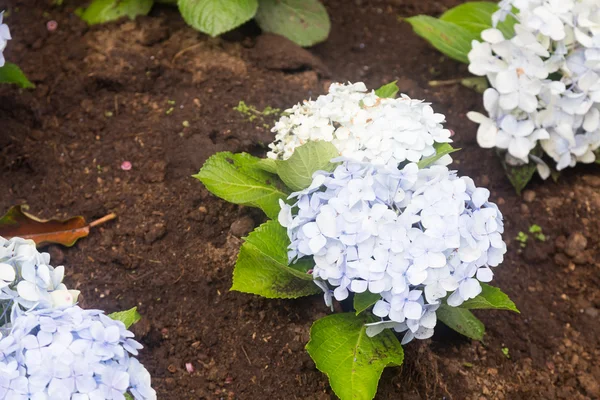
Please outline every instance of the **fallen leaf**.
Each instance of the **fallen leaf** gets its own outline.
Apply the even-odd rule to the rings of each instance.
[[[78,239],[88,236],[91,227],[95,226],[112,219],[116,218],[116,214],[112,213],[100,219],[88,224],[82,216],[78,216],[63,220],[54,219],[43,220],[25,212],[30,208],[26,205],[10,207],[9,211],[0,219],[0,236],[9,239],[13,237],[19,237],[33,240],[38,247],[54,243],[70,247],[74,245]]]

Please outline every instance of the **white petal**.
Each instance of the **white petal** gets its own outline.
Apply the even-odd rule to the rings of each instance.
[[[420,319],[420,318],[422,314],[422,305],[416,302],[407,302],[404,307],[403,311],[406,318],[409,319]]]
[[[28,301],[38,301],[40,298],[38,291],[38,289],[36,285],[30,282],[26,281],[20,281],[17,286],[17,291],[20,297]]]
[[[481,33],[481,38],[487,42],[494,44],[497,43],[504,41],[505,39],[501,31],[497,29],[493,28],[488,29],[484,30]]]
[[[16,274],[13,266],[12,265],[0,263],[0,280],[2,281],[9,282],[9,283],[15,280],[16,276]]]

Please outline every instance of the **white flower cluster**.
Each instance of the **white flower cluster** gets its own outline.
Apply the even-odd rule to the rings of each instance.
[[[152,388],[148,371],[133,357],[142,346],[132,339],[133,335],[122,322],[113,320],[98,310],[84,310],[76,306],[69,306],[65,308],[33,311],[21,316],[15,321],[10,335],[0,339],[0,399],[11,400],[31,399],[36,400],[102,400],[107,399],[124,400],[127,391],[137,400],[156,400],[156,393]]]
[[[405,161],[415,162],[435,154],[434,144],[451,142],[449,130],[443,128],[444,115],[435,113],[429,104],[403,95],[398,99],[378,97],[374,91],[368,92],[364,83],[346,84],[332,83],[327,95],[319,96],[315,101],[309,100],[286,111],[287,115],[283,116],[275,125],[272,131],[276,133],[275,141],[269,145],[271,151],[267,154],[270,159],[288,159],[293,153],[295,149],[308,141],[323,141],[332,142],[339,151],[341,156],[357,161],[384,165],[392,161],[398,164]],[[446,154],[437,164],[448,165],[451,161],[450,156]]]
[[[325,291],[326,304],[331,305],[332,296],[339,301],[348,297],[349,292],[362,293],[367,291],[382,296],[372,311],[383,320],[369,327],[368,334],[373,335],[387,327],[406,332],[403,344],[415,337],[421,339],[431,337],[436,321],[436,311],[443,297],[449,306],[457,306],[481,293],[480,282],[490,282],[493,276],[491,268],[502,262],[506,247],[501,236],[503,229],[502,216],[496,205],[488,201],[489,190],[476,187],[470,178],[460,177],[443,165],[420,169],[413,162],[399,169],[397,164],[379,165],[345,160],[332,173],[319,171],[314,174],[311,186],[290,196],[295,202],[292,206],[282,202],[278,221],[286,228],[291,241],[288,254],[290,262],[311,256],[316,264],[312,272],[316,283]],[[332,292],[327,284],[335,288]]]
[[[12,39],[8,26],[1,21],[3,21],[3,17],[4,11],[0,12],[0,67],[3,67],[5,63],[5,59],[3,53],[3,52],[7,45],[7,41]]]
[[[513,165],[535,162],[543,179],[550,175],[550,169],[540,156],[544,153],[555,161],[557,170],[575,166],[577,162],[590,163],[596,160],[595,152],[600,146],[600,2],[596,0],[503,0],[493,18],[495,25],[512,13],[513,7],[517,8],[515,35],[507,39],[498,28],[484,30],[481,35],[483,42],[473,41],[469,57],[469,69],[473,74],[487,77],[492,86],[484,94],[484,104],[488,117],[474,111],[467,114],[471,120],[480,124],[477,135],[481,147],[505,149],[507,162]]]
[[[34,309],[55,307],[75,304],[79,295],[79,291],[73,290],[68,290],[62,282],[64,275],[64,266],[53,268],[50,264],[50,257],[48,253],[38,253],[34,241],[17,238],[13,238],[9,240],[0,237],[0,330],[25,311]]]

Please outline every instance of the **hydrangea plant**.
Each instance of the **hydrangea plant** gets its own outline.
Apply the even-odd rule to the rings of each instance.
[[[3,23],[4,11],[0,12],[0,83],[7,83],[16,84],[23,88],[31,88],[36,87],[26,77],[19,67],[14,64],[6,62],[5,57],[3,53],[7,46],[8,42],[12,38],[8,24]]]
[[[311,46],[327,39],[330,29],[330,21],[326,10],[319,0],[93,0],[87,8],[78,11],[83,20],[91,24],[103,23],[121,18],[126,16],[132,19],[139,15],[145,15],[149,13],[155,1],[161,3],[177,5],[183,18],[189,25],[198,30],[214,37],[229,31],[245,23],[254,18],[262,30],[266,32],[271,32],[284,36],[302,46]]]
[[[468,63],[470,73],[487,78],[490,86],[482,96],[487,115],[472,111],[466,115],[479,125],[477,140],[481,147],[498,149],[502,155],[511,180],[519,191],[524,187],[536,170],[543,179],[578,163],[598,162],[600,153],[600,4],[595,0],[502,0],[498,6],[490,3],[473,3],[450,10],[438,20],[419,17],[409,20],[420,34],[436,44],[435,37],[444,34],[448,24],[454,23],[455,29],[462,29],[461,46],[447,45],[461,55],[460,60]],[[437,28],[427,34],[422,30],[434,20]]]
[[[479,340],[484,336],[484,326],[469,310],[489,308],[517,311],[513,302],[499,289],[488,285],[505,252],[502,216],[496,205],[489,201],[489,190],[475,186],[470,178],[460,177],[446,166],[451,162],[450,132],[443,128],[444,116],[433,112],[430,104],[405,97],[395,98],[399,88],[393,83],[371,92],[361,83],[342,85],[333,83],[328,94],[289,109],[273,128],[276,138],[266,159],[260,159],[246,154],[218,153],[208,159],[196,177],[214,194],[233,203],[261,208],[270,219],[248,235],[240,250],[233,274],[233,290],[274,298],[292,298],[323,293],[325,305],[334,310],[334,301],[338,301],[343,312],[335,313],[314,322],[306,348],[318,368],[328,376],[333,390],[341,399],[373,399],[384,367],[401,365],[404,358],[402,346],[414,339],[426,339],[432,336],[438,319],[464,335]]]

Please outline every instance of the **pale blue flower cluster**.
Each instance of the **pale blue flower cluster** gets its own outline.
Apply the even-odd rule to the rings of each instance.
[[[596,0],[503,0],[499,2],[500,9],[493,15],[494,25],[511,15],[519,22],[514,26],[514,36],[506,37],[500,29],[485,29],[481,34],[482,42],[474,41],[469,56],[469,69],[473,74],[487,77],[492,87],[484,92],[483,100],[488,116],[476,112],[467,113],[468,118],[479,124],[477,139],[480,147],[506,149],[506,162],[513,165],[535,162],[542,178],[547,179],[552,173],[542,157],[544,153],[555,162],[558,171],[578,163],[595,163],[600,145],[600,2]]]
[[[62,282],[64,275],[64,266],[59,266],[55,268],[50,265],[50,257],[48,253],[39,253],[34,242],[20,238],[13,238],[9,240],[0,237],[0,332],[9,328],[8,324],[13,321],[25,311],[30,310],[75,304],[79,295],[79,291],[73,290],[68,290]]]
[[[376,334],[387,326],[406,333],[404,343],[415,337],[422,339],[431,337],[436,321],[436,311],[443,297],[449,306],[458,306],[482,292],[480,282],[490,282],[494,276],[491,269],[502,262],[506,247],[502,239],[503,227],[502,216],[496,205],[488,201],[489,190],[476,187],[469,177],[460,178],[445,166],[435,165],[421,170],[412,162],[400,168],[394,163],[383,166],[344,160],[332,173],[321,171],[314,174],[312,186],[289,197],[295,201],[291,206],[282,202],[279,223],[287,228],[290,239],[289,260],[294,262],[304,257],[313,257],[315,265],[312,272],[316,283],[325,291],[326,304],[331,305],[332,297],[340,301],[346,299],[350,292],[358,293],[369,292],[379,294],[381,298],[372,311],[383,320],[368,329],[368,334]]]
[[[24,314],[15,320],[10,334],[0,340],[0,400],[30,399],[37,400],[101,400],[105,399],[124,400],[127,391],[137,400],[156,399],[156,394],[150,384],[150,374],[133,356],[143,347],[133,339],[133,335],[121,321],[115,321],[98,310],[84,310],[75,305],[61,308],[38,310]]]

